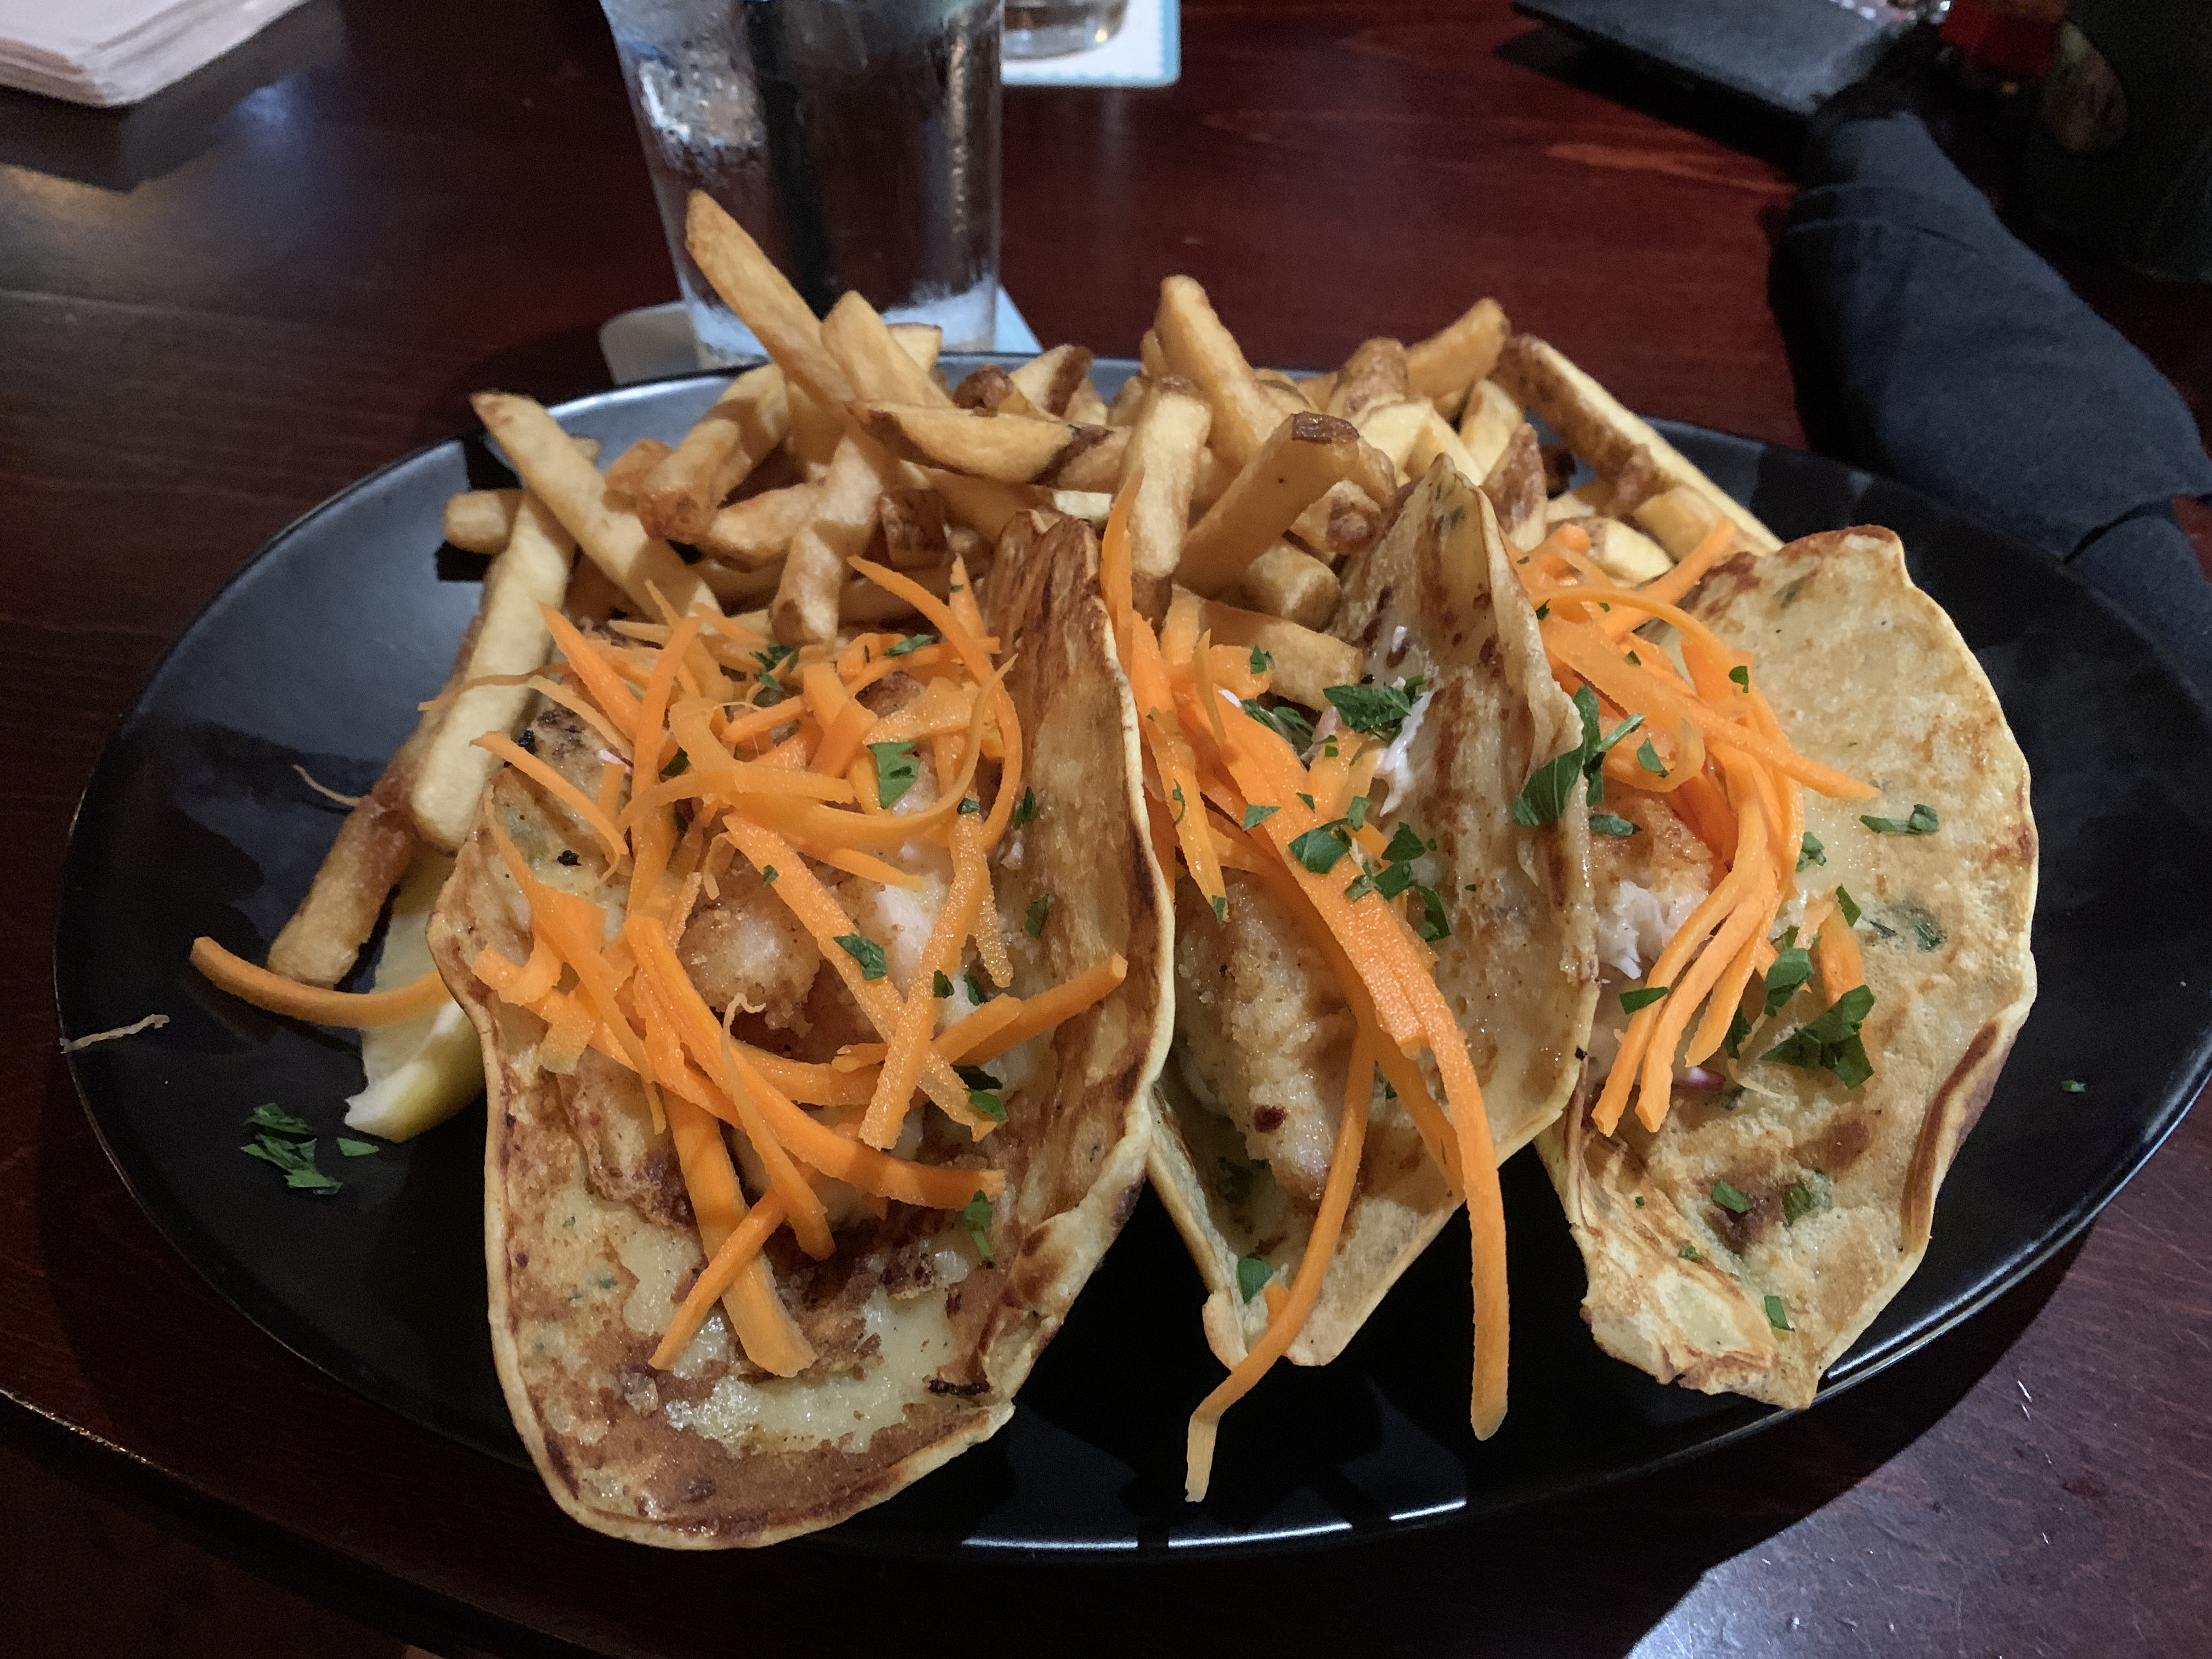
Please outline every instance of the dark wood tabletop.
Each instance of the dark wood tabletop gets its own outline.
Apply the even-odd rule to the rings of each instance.
[[[1955,1333],[1814,1413],[1671,1473],[1488,1523],[1291,1558],[1104,1568],[889,1565],[814,1546],[742,1557],[681,1557],[611,1543],[562,1519],[535,1481],[386,1413],[279,1348],[223,1303],[152,1230],[99,1151],[57,1051],[48,966],[58,868],[73,807],[100,744],[170,640],[274,532],[312,505],[413,447],[467,428],[470,391],[500,385],[554,398],[605,385],[595,331],[611,316],[674,289],[605,24],[586,0],[313,0],[253,43],[135,112],[94,112],[0,92],[0,816],[16,877],[0,993],[0,1434],[254,1568],[442,1653],[842,1651],[882,1642],[1219,1651],[1221,1638],[1412,1655],[2202,1653],[2212,1646],[2212,1433],[2204,1412],[2212,1330],[2212,1121],[2195,1114],[2081,1240]],[[1805,428],[1768,297],[1769,235],[1790,193],[1787,130],[1620,73],[1492,4],[1185,3],[1182,83],[1161,92],[1012,91],[1006,100],[1005,280],[1042,337],[1133,353],[1164,272],[1194,274],[1258,361],[1325,366],[1366,335],[1425,333],[1487,292],[1641,410],[1799,445]],[[2063,267],[2206,411],[2212,404],[2212,294],[2153,285],[2069,251]]]

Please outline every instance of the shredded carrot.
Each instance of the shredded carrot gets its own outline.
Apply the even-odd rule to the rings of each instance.
[[[935,1056],[929,1044],[938,1003],[933,987],[933,979],[957,967],[962,946],[972,927],[975,912],[990,896],[990,880],[979,848],[972,839],[956,842],[952,881],[923,948],[892,1031],[886,1034],[887,1050],[878,1085],[861,1127],[860,1139],[880,1149],[895,1145],[903,1127],[908,1105],[927,1060]]]
[[[635,731],[640,705],[616,672],[613,664],[553,606],[540,606],[541,615],[570,670],[618,728]]]
[[[451,1000],[443,981],[434,969],[404,986],[380,992],[345,993],[301,984],[239,957],[210,937],[196,938],[189,955],[192,966],[219,988],[265,1011],[321,1024],[360,1028],[398,1023],[434,1010]]]
[[[622,832],[603,808],[536,754],[526,751],[502,732],[489,732],[474,739],[475,745],[497,756],[554,795],[578,816],[599,840],[611,864],[620,865],[628,854]]]

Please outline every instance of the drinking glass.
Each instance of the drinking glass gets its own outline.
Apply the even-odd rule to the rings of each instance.
[[[747,229],[819,315],[845,290],[857,289],[889,319],[938,324],[945,350],[988,349],[995,327],[1000,238],[1000,0],[601,0],[614,37],[669,247],[705,367],[762,356],[758,342],[715,294],[684,247],[685,204],[691,189],[705,191]]]
[[[1128,0],[1005,0],[1004,54],[1011,58],[1030,59],[1065,56],[1103,46],[1121,28],[1126,17]]]

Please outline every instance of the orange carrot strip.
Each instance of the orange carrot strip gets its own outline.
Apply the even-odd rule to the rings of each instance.
[[[574,692],[567,687],[543,675],[527,677],[526,685],[575,714],[591,727],[604,746],[628,761],[631,752],[629,738],[618,732],[606,715],[592,701]]]
[[[936,975],[957,967],[962,947],[973,926],[975,911],[988,896],[989,880],[980,847],[972,837],[955,842],[951,883],[924,945],[892,1030],[885,1034],[888,1051],[860,1130],[861,1141],[883,1150],[896,1143],[923,1066],[933,1054],[930,1045],[937,1005],[932,985]]]
[[[1715,522],[1694,549],[1666,573],[1641,586],[1635,591],[1657,603],[1678,605],[1710,570],[1733,550],[1738,529],[1733,520],[1724,515]],[[1606,631],[1614,632],[1610,625]]]
[[[751,1278],[765,1279],[769,1294],[782,1307],[761,1249],[786,1218],[781,1194],[770,1191],[750,1207],[715,1250],[676,1313],[648,1363],[656,1370],[672,1366],[700,1328],[717,1300],[737,1293]],[[755,1351],[751,1341],[740,1333],[748,1359],[778,1376],[793,1376],[814,1357],[810,1344],[800,1359],[798,1346],[769,1347],[780,1364],[772,1364]],[[792,1333],[801,1345],[806,1340],[793,1324]]]
[[[506,1000],[516,1006],[528,1006],[556,988],[562,967],[559,958],[544,939],[534,938],[527,963],[518,966],[490,945],[483,947],[472,965],[473,972]]]
[[[237,957],[210,938],[202,935],[191,946],[190,962],[203,975],[225,992],[265,1011],[318,1024],[356,1028],[394,1024],[433,1011],[451,1000],[443,981],[434,969],[401,987],[380,992],[345,993],[303,985]]]
[[[742,1222],[748,1210],[717,1121],[701,1109],[680,1099],[669,1104],[670,1129],[705,1254],[711,1260]],[[722,1298],[732,1329],[749,1359],[775,1375],[790,1376],[814,1359],[814,1351],[776,1292],[765,1261],[755,1257],[756,1284],[765,1284],[766,1297],[745,1295],[740,1285],[733,1284]]]
[[[957,1057],[981,1064],[1003,1054],[1021,1043],[1054,1030],[1110,994],[1127,978],[1127,959],[1116,953],[1050,988],[1018,1002],[1018,1013],[994,1033],[963,1044]],[[951,1039],[976,1016],[947,1030],[939,1040],[939,1051],[951,1053]],[[1018,1000],[1001,998],[985,1006],[995,1007],[999,1002]]]
[[[607,658],[564,617],[552,606],[541,606],[541,613],[555,642],[560,647],[569,669],[619,729],[635,731],[640,708],[636,698],[628,690]]]

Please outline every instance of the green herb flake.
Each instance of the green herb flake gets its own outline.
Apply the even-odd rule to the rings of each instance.
[[[1241,1299],[1248,1304],[1258,1296],[1273,1278],[1273,1268],[1263,1258],[1246,1255],[1238,1260],[1237,1269],[1237,1279]]]
[[[1026,787],[1010,817],[1013,827],[1022,827],[1032,821],[1037,811],[1037,802],[1034,787]]]
[[[797,654],[796,647],[779,643],[770,643],[765,649],[753,653],[753,659],[759,665],[763,678],[773,678],[781,665],[794,659]]]
[[[994,1219],[993,1207],[989,1197],[979,1193],[959,1212],[961,1222],[975,1244],[985,1265],[993,1265],[994,1259],[989,1236]]]
[[[1800,872],[1813,865],[1826,866],[1825,847],[1817,836],[1808,831],[1802,836],[1800,854],[1796,867]]]
[[[1268,672],[1272,666],[1272,657],[1270,653],[1254,645],[1250,650],[1249,660],[1249,670],[1254,676]]]
[[[283,1139],[301,1140],[313,1139],[318,1133],[311,1124],[271,1103],[265,1103],[254,1109],[247,1121],[250,1126]]]
[[[973,970],[963,974],[963,981],[972,1005],[979,1007],[991,1000],[994,993],[978,976]]]
[[[1512,822],[1528,828],[1555,822],[1572,799],[1577,784],[1587,780],[1589,804],[1595,805],[1602,796],[1601,765],[1606,753],[1643,724],[1643,715],[1632,715],[1608,734],[1602,733],[1596,693],[1586,685],[1577,690],[1572,699],[1582,723],[1582,739],[1577,747],[1558,755],[1540,766],[1525,784],[1511,809]]]
[[[1639,655],[1632,650],[1626,653],[1626,660],[1631,665],[1642,666]]]
[[[1679,1249],[1678,1256],[1681,1259],[1695,1261],[1702,1259],[1701,1255],[1694,1245],[1685,1243]]]
[[[951,980],[942,970],[934,970],[933,981],[933,996],[938,999],[947,999],[953,995],[955,988]]]
[[[1415,884],[1415,870],[1411,863],[1386,864],[1381,870],[1372,872],[1376,889],[1387,900],[1395,900]]]
[[[1400,823],[1382,854],[1386,863],[1405,863],[1419,858],[1433,849],[1431,845],[1407,823]]]
[[[1874,1073],[1861,1038],[1861,1028],[1875,1000],[1871,989],[1863,985],[1844,993],[1825,1013],[1799,1028],[1761,1057],[1763,1060],[1811,1070],[1828,1070],[1849,1088],[1856,1088]]]
[[[1924,836],[1936,833],[1941,825],[1936,811],[1924,804],[1916,803],[1906,818],[1899,819],[1862,815],[1859,821],[1869,830],[1879,834],[1908,836]]]
[[[887,657],[894,657],[908,653],[937,642],[937,635],[925,632],[907,635],[891,646],[885,647],[884,653]]]
[[[1547,600],[1539,605],[1534,613],[1536,619],[1540,620],[1548,619],[1550,613],[1550,607]]]
[[[1252,805],[1246,807],[1243,818],[1243,828],[1249,832],[1280,811],[1279,806],[1273,805]]]
[[[288,1188],[327,1196],[342,1190],[343,1183],[321,1172],[315,1164],[316,1139],[312,1126],[270,1104],[257,1108],[247,1121],[259,1130],[250,1143],[240,1148],[246,1155],[270,1164],[283,1174]]]
[[[1634,1200],[1635,1207],[1641,1208],[1646,1207],[1646,1202],[1644,1197],[1639,1194],[1635,1196]]]
[[[1249,716],[1283,738],[1295,748],[1304,749],[1312,742],[1312,724],[1298,710],[1285,705],[1271,709],[1254,699],[1243,699],[1240,704]]]
[[[764,884],[771,885],[778,879],[779,872],[776,867],[772,865],[768,865],[762,867],[761,875]]]
[[[1637,750],[1637,758],[1640,766],[1649,774],[1662,777],[1667,775],[1667,769],[1650,740],[1647,738]]]
[[[1226,895],[1216,895],[1212,897],[1212,906],[1218,923],[1225,921],[1227,902]]]
[[[1320,826],[1301,834],[1289,843],[1289,851],[1310,872],[1316,874],[1328,874],[1348,849],[1349,841],[1340,830],[1334,826]]]
[[[1946,942],[1947,936],[1932,917],[1922,912],[1912,915],[1911,921],[1920,949],[1924,951],[1931,951],[1939,948]]]
[[[1420,683],[1418,679],[1397,687],[1376,685],[1340,685],[1324,688],[1324,694],[1346,728],[1389,741],[1397,738],[1403,722],[1411,715]]]
[[[919,761],[915,753],[915,741],[891,743],[872,743],[866,745],[873,758],[877,773],[879,805],[886,809],[892,807],[919,780]]]
[[[1671,987],[1650,987],[1621,992],[1620,1000],[1624,1011],[1632,1014],[1662,1000],[1669,994]]]
[[[1740,1060],[1741,1042],[1751,1035],[1753,1029],[1753,1024],[1740,1009],[1734,1013],[1723,1043],[1723,1051],[1729,1060]]]
[[[1589,822],[1590,830],[1596,835],[1625,839],[1638,832],[1638,826],[1628,820],[1610,813],[1601,812],[1591,814]]]
[[[339,1136],[335,1139],[335,1144],[342,1155],[349,1158],[375,1155],[380,1149],[373,1143],[349,1137]]]
[[[1792,1227],[1807,1216],[1833,1206],[1827,1176],[1814,1170],[1798,1182],[1787,1188],[1783,1194],[1783,1212],[1786,1225]]]
[[[1364,872],[1343,890],[1346,899],[1355,902],[1376,890],[1376,883],[1374,874],[1370,872]]]
[[[2087,1085],[2078,1079],[2068,1079],[2062,1081],[2059,1085],[2062,1091],[2072,1094],[2082,1094],[2087,1092]]]
[[[1425,940],[1433,943],[1449,937],[1451,931],[1448,915],[1440,897],[1433,889],[1424,884],[1415,884],[1413,890],[1419,905],[1419,911],[1414,921],[1415,932]]]
[[[1778,951],[1765,977],[1765,994],[1763,1016],[1770,1018],[1778,1012],[1811,976],[1814,970],[1808,949],[1793,946]]]
[[[1218,1157],[1214,1184],[1216,1192],[1224,1201],[1233,1205],[1240,1203],[1249,1194],[1253,1176],[1251,1168],[1228,1157]]]
[[[1711,1188],[1711,1197],[1715,1204],[1738,1215],[1747,1213],[1753,1207],[1753,1202],[1738,1189],[1726,1181],[1718,1181]]]
[[[1837,904],[1846,922],[1847,927],[1856,927],[1863,913],[1859,905],[1847,890],[1839,884],[1834,890]]]
[[[1305,805],[1309,811],[1316,810],[1316,799],[1311,794],[1298,791],[1297,798]]]
[[[886,958],[883,945],[860,934],[836,935],[835,941],[859,965],[863,981],[871,982],[884,978],[887,971]]]
[[[1355,832],[1364,828],[1370,805],[1370,798],[1364,795],[1352,797],[1347,804],[1346,823]]]
[[[688,752],[679,748],[673,758],[662,768],[659,775],[664,780],[674,778],[688,771],[690,765]]]
[[[1041,938],[1048,920],[1054,896],[1050,892],[1042,892],[1034,897],[1025,910],[1024,924],[1025,932],[1033,939]]]
[[[1777,1331],[1791,1332],[1795,1328],[1790,1322],[1783,1300],[1778,1295],[1768,1294],[1764,1297],[1765,1311],[1770,1325]]]
[[[1729,670],[1728,678],[1740,689],[1747,690],[1749,686],[1750,672],[1748,666],[1740,665]]]

